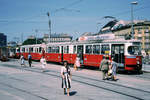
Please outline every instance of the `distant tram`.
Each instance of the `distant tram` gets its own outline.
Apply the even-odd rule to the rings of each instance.
[[[43,56],[45,57],[47,61],[53,62],[57,62],[61,63],[66,61],[67,62],[71,64],[74,64],[75,60],[77,55],[79,55],[81,64],[85,66],[89,66],[98,67],[100,66],[100,63],[104,55],[108,55],[110,60],[111,60],[112,56],[117,63],[118,63],[118,68],[121,70],[134,71],[140,71],[142,68],[142,62],[141,49],[141,45],[140,41],[134,40],[127,40],[121,39],[117,39],[115,40],[111,40],[95,41],[69,42],[50,43],[46,44],[30,45],[24,45],[19,48],[16,49],[16,55],[19,56],[22,54],[27,60],[27,55],[30,53],[32,55],[32,59],[35,60],[41,60],[39,59]]]

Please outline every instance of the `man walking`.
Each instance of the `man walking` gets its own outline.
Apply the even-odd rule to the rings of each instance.
[[[102,79],[104,80],[108,79],[108,75],[107,75],[109,68],[109,59],[108,61],[109,57],[105,56],[103,56],[103,60],[101,61],[99,69],[100,68],[102,72]]]
[[[32,57],[30,53],[29,52],[28,59],[29,67],[31,67],[32,59]]]

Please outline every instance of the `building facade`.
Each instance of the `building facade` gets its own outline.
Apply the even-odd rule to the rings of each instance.
[[[0,33],[0,47],[6,47],[7,45],[7,36],[2,33]]]
[[[150,21],[136,21],[134,24],[134,33],[133,38],[141,41],[142,50],[143,50],[148,53],[150,54]],[[127,24],[125,25],[121,25],[123,26],[113,29],[112,30],[112,31],[115,35],[117,37],[123,37],[127,38],[125,37],[129,35],[130,37],[131,35],[131,24]]]
[[[72,36],[70,36],[67,34],[52,34],[50,38],[50,42],[66,42],[72,41]],[[44,34],[43,40],[46,44],[47,43],[49,42],[49,35],[48,34]]]

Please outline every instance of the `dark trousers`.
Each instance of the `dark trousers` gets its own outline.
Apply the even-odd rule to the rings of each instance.
[[[28,59],[29,65],[31,67],[32,60],[30,59]]]

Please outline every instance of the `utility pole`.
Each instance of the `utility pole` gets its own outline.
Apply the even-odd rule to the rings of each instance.
[[[48,11],[47,14],[48,18],[49,22],[48,20],[49,28],[49,42],[50,44],[51,32],[51,26],[50,13]]]
[[[21,33],[21,42],[23,45],[23,33]]]
[[[133,11],[133,5],[137,5],[138,3],[136,0],[135,2],[131,2],[131,36],[133,40],[134,36],[134,25],[133,27],[134,23],[133,20],[134,22]]]
[[[35,38],[36,40],[36,45],[37,43],[37,36],[38,30],[37,29],[35,30],[36,34]]]

